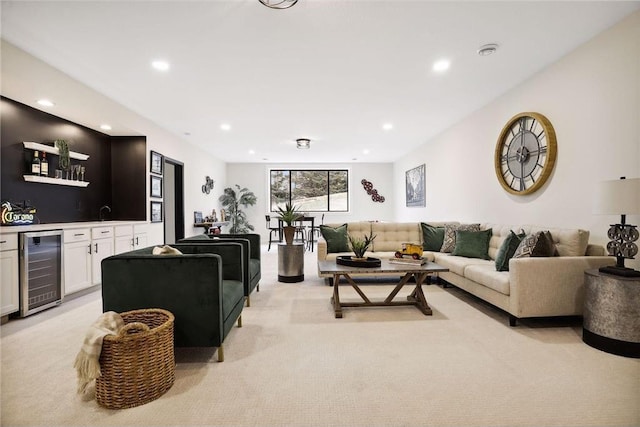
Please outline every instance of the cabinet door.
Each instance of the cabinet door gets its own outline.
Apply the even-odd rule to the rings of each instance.
[[[64,292],[66,296],[72,293],[92,286],[92,277],[91,273],[92,265],[92,257],[90,249],[90,242],[88,241],[69,243],[64,244]]]
[[[104,239],[97,239],[92,241],[92,270],[93,284],[101,284],[101,261],[105,258],[109,256],[114,255],[114,238],[106,238]]]
[[[19,310],[19,277],[18,250],[9,250],[0,252],[0,315],[4,316]]]
[[[115,254],[118,254],[130,251],[134,249],[133,243],[134,239],[130,236],[121,236],[115,238]]]
[[[147,247],[147,234],[145,233],[136,233],[134,239],[134,248],[137,249],[143,248]]]

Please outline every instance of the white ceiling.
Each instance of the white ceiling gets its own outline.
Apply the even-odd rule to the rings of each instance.
[[[228,162],[391,162],[422,144],[639,8],[639,1],[586,1],[545,2],[302,0],[288,10],[270,10],[256,0],[184,1],[1,1],[1,38],[172,132],[181,139],[203,147]],[[55,106],[46,111],[98,130],[101,122],[112,125],[111,135],[130,135],[139,132],[126,117],[107,108],[94,108],[85,95],[56,91],[57,79],[41,76],[37,84],[20,84],[20,79],[3,74],[2,95],[38,108],[36,99],[56,95]],[[451,69],[442,75],[432,72],[432,63],[441,58],[451,59]],[[487,43],[499,43],[500,49],[493,56],[479,57],[476,49]],[[172,67],[165,74],[152,69],[149,62],[160,57],[169,61]],[[311,150],[296,150],[295,138],[311,138]],[[392,131],[382,130],[383,123],[393,123]],[[224,122],[231,126],[230,132],[219,129]]]

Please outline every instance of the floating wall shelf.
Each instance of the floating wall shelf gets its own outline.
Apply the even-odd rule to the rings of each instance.
[[[42,144],[34,142],[28,142],[23,142],[24,147],[28,149],[40,151],[45,152],[56,155],[59,155],[59,151],[56,147]],[[82,160],[87,160],[89,157],[89,155],[71,151],[69,151],[69,156],[71,159]]]
[[[89,184],[89,182],[56,178],[46,177],[34,175],[23,175],[25,181],[30,182],[44,183],[49,184],[69,186],[82,187],[87,187]]]

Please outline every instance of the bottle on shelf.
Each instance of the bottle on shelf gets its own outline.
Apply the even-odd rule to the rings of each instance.
[[[41,167],[41,162],[40,160],[38,151],[34,151],[34,155],[32,160],[31,163],[31,174],[36,175],[40,175]]]
[[[49,165],[48,161],[46,157],[46,152],[43,152],[40,166],[40,175],[43,176],[48,177],[48,165]]]

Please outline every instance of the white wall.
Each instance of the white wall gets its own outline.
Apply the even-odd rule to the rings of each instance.
[[[246,210],[250,222],[255,228],[255,232],[261,234],[263,241],[268,241],[268,234],[266,230],[265,215],[269,213],[269,169],[349,169],[349,178],[350,198],[349,202],[350,212],[346,213],[326,213],[324,223],[336,223],[365,220],[394,220],[393,208],[396,197],[393,191],[393,165],[389,163],[320,164],[316,163],[300,164],[269,164],[235,163],[227,165],[227,173],[226,180],[229,187],[237,184],[254,192],[257,198],[257,204]],[[360,183],[362,179],[370,180],[379,194],[385,197],[385,203],[373,202]],[[315,213],[319,224],[322,213]]]
[[[427,206],[423,208],[405,208],[403,197],[396,198],[395,213],[396,220],[451,220],[546,225],[550,227],[570,227],[590,230],[592,243],[607,244],[606,232],[610,223],[619,222],[620,218],[615,216],[599,216],[592,213],[593,189],[600,180],[640,177],[640,12],[637,12],[499,98],[401,159],[394,164],[394,192],[400,196],[404,191],[404,172],[422,163],[426,163],[426,192]],[[551,122],[557,134],[558,148],[557,162],[553,174],[542,189],[530,196],[513,196],[504,191],[495,176],[493,158],[497,138],[504,124],[514,115],[526,111],[542,112]],[[626,223],[640,224],[640,215],[629,215]],[[639,259],[626,264],[637,269],[640,265]]]

